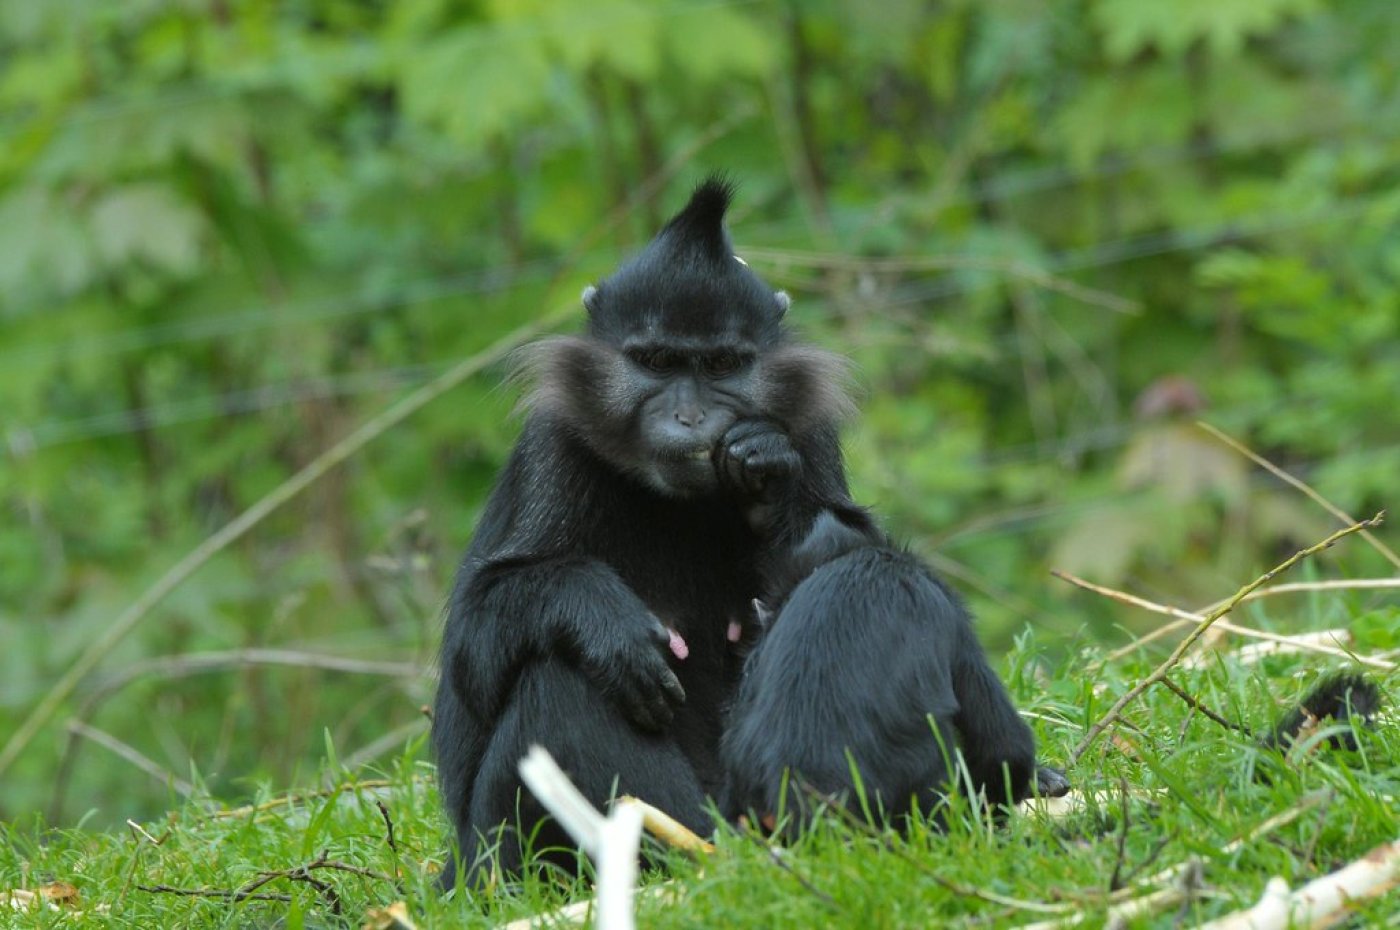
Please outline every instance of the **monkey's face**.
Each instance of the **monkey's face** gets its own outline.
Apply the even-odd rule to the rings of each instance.
[[[654,489],[667,495],[686,496],[714,491],[718,486],[712,458],[720,438],[738,417],[752,413],[753,347],[738,345],[688,347],[633,342],[622,353],[628,364],[628,378],[638,406],[633,431],[635,459],[629,469]]]
[[[535,386],[527,402],[537,411],[554,417],[614,468],[666,496],[690,497],[719,490],[712,457],[719,439],[738,417],[754,415],[759,406],[761,378],[754,347],[740,342],[714,342],[637,336],[615,346],[598,340],[570,337],[547,339],[529,347],[521,357]]]
[[[712,457],[722,434],[738,419],[759,416],[777,423],[794,438],[813,428],[830,427],[847,408],[843,361],[827,352],[790,344],[781,322],[790,302],[786,293],[775,292],[735,255],[722,219],[732,191],[727,183],[713,178],[700,186],[689,202],[643,250],[582,295],[588,314],[587,337],[547,339],[522,353],[527,375],[535,384],[526,404],[553,418],[612,467],[663,495],[689,497],[718,492],[719,484]]]

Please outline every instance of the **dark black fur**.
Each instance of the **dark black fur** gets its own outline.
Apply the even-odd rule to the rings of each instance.
[[[448,610],[432,733],[444,798],[472,885],[480,879],[482,841],[499,841],[500,866],[509,874],[521,865],[520,843],[502,824],[533,830],[544,814],[518,780],[516,765],[531,742],[546,747],[589,799],[600,805],[615,793],[637,794],[703,834],[711,829],[703,804],[721,786],[718,747],[724,711],[739,677],[729,626],[750,616],[768,537],[758,531],[754,512],[717,475],[712,453],[731,426],[757,417],[781,430],[801,464],[795,495],[832,511],[858,513],[848,500],[835,423],[845,408],[839,359],[791,342],[780,321],[788,303],[735,258],[721,221],[731,193],[726,183],[707,181],[646,249],[583,297],[589,314],[586,336],[548,340],[522,355],[522,368],[534,383],[523,433],[498,481],[457,577]],[[556,826],[544,820],[535,848],[572,845]],[[666,626],[680,633],[690,649],[683,661],[668,651]],[[451,888],[457,875],[450,861],[441,882]]]
[[[1380,692],[1373,682],[1359,674],[1338,674],[1324,679],[1314,686],[1296,706],[1280,719],[1273,729],[1261,741],[1262,748],[1287,750],[1304,731],[1330,722],[1345,724],[1350,722],[1360,726],[1370,726],[1382,703]],[[1355,740],[1349,732],[1331,737],[1329,741],[1334,747],[1355,749]]]
[[[788,825],[799,828],[811,812],[813,796],[854,806],[859,797],[878,820],[899,823],[915,808],[930,813],[955,779],[953,764],[960,750],[973,786],[995,801],[1020,801],[1034,793],[1062,796],[1070,787],[1060,772],[1035,765],[1033,736],[987,662],[962,602],[919,559],[893,545],[873,528],[769,488],[765,494],[771,530],[786,541],[767,557],[766,632],[749,659],[721,748],[727,783],[719,805],[728,818],[754,812],[762,821],[782,812],[792,815]],[[781,437],[771,431],[748,441],[781,445]]]

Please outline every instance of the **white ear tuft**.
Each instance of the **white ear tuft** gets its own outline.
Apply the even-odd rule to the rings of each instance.
[[[749,265],[743,258],[736,254],[733,256],[735,260],[746,267]]]
[[[599,289],[595,286],[589,285],[583,289],[581,296],[582,302],[586,309],[590,311],[594,310],[594,302]]]
[[[790,307],[792,302],[790,295],[785,291],[780,291],[775,292],[774,296],[778,309],[780,317],[786,313]]]

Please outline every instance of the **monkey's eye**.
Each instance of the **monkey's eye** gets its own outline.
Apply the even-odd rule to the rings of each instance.
[[[677,367],[678,360],[675,354],[662,349],[639,349],[628,353],[632,360],[641,367],[651,372],[659,374],[667,374]]]
[[[706,375],[714,377],[722,377],[736,372],[742,366],[742,360],[739,355],[731,352],[723,352],[705,356],[702,361],[702,368]]]

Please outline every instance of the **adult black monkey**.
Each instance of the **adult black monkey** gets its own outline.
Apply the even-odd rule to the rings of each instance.
[[[789,303],[737,260],[722,221],[732,193],[727,183],[711,178],[640,254],[583,295],[589,318],[585,336],[545,340],[525,353],[525,369],[535,383],[523,432],[489,499],[450,596],[432,732],[445,804],[456,829],[470,885],[478,880],[482,842],[498,839],[499,865],[509,874],[521,865],[520,839],[502,824],[519,824],[538,848],[571,846],[518,781],[516,765],[531,743],[543,744],[595,804],[618,792],[641,796],[700,832],[710,831],[704,803],[721,785],[718,747],[724,713],[739,676],[728,635],[760,592],[759,560],[784,530],[756,529],[763,507],[744,507],[713,462],[721,440],[731,445],[726,469],[752,493],[782,475],[786,499],[860,529],[870,522],[849,500],[834,426],[846,407],[839,358],[792,342],[781,321]],[[744,442],[754,429],[782,436],[781,444]],[[457,875],[450,860],[441,882],[451,888]]]
[[[1018,802],[1032,795],[1062,796],[1070,785],[1059,770],[1035,764],[1034,737],[988,664],[960,599],[923,563],[866,523],[854,523],[801,491],[801,460],[774,423],[739,423],[718,447],[717,466],[724,483],[747,497],[755,527],[776,542],[764,556],[766,597],[754,606],[764,614],[764,634],[749,659],[721,746],[726,780],[719,807],[731,819],[750,811],[766,822],[779,812],[790,814],[789,829],[801,828],[813,809],[809,792],[838,803],[853,803],[859,790],[877,819],[901,824],[914,808],[932,814],[956,777],[953,761],[960,750],[972,787],[994,802]],[[762,461],[757,482],[746,459]]]

